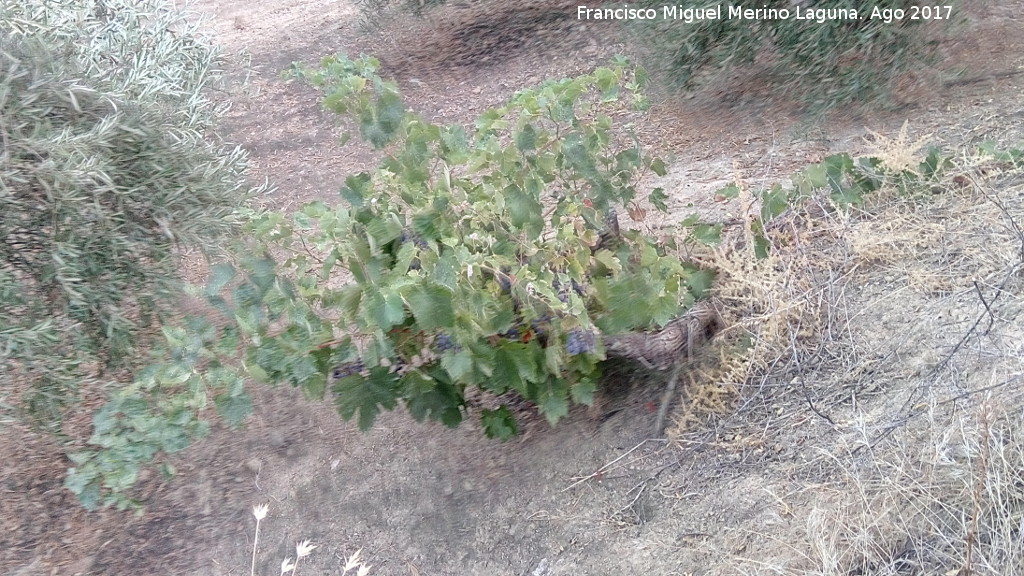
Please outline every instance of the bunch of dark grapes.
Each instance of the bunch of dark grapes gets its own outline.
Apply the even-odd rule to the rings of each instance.
[[[538,336],[542,336],[546,334],[547,328],[550,324],[552,320],[552,315],[549,313],[545,313],[539,318],[533,321],[531,325],[532,331]]]
[[[403,244],[411,241],[418,249],[423,250],[427,249],[428,245],[425,239],[418,234],[407,229],[403,229],[399,238],[399,244]],[[421,263],[419,258],[415,258],[410,264],[410,270],[421,270]]]
[[[364,364],[362,360],[357,360],[355,361],[347,362],[334,367],[332,374],[334,379],[339,379],[354,375],[360,374],[365,368]]]
[[[571,284],[567,286],[562,284],[558,279],[552,281],[552,286],[558,293],[558,297],[560,301],[567,304],[569,301],[569,293],[570,287],[578,296],[583,297],[585,294],[585,288],[574,279],[571,279]]]
[[[568,288],[562,285],[558,279],[552,280],[552,288],[557,292],[558,298],[562,303],[569,304],[569,295]]]
[[[451,336],[445,333],[440,333],[435,337],[434,342],[435,350],[438,352],[444,352],[450,350],[457,352],[462,349],[452,338]]]
[[[494,275],[503,294],[507,294],[511,292],[512,284],[513,279],[505,268],[504,268]]]
[[[566,351],[571,356],[587,353],[592,353],[596,348],[596,337],[594,333],[587,331],[577,330],[570,331],[566,343]]]
[[[418,249],[428,249],[428,244],[424,238],[418,234],[408,229],[403,229],[399,241],[401,243],[412,242]]]
[[[519,326],[514,326],[500,335],[507,340],[519,340],[522,338],[523,334]]]

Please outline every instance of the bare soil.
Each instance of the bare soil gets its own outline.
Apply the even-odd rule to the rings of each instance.
[[[343,558],[360,549],[376,575],[732,574],[768,572],[761,562],[803,557],[794,534],[805,532],[808,511],[828,504],[842,468],[820,454],[850,438],[842,423],[882,410],[904,390],[914,389],[959,336],[935,339],[935,314],[951,314],[947,328],[972,301],[963,282],[927,293],[898,287],[907,273],[892,260],[864,264],[844,298],[845,330],[829,335],[834,356],[814,373],[813,401],[770,405],[771,391],[794,386],[792,376],[780,372],[744,389],[729,412],[705,419],[704,428],[680,431],[673,442],[649,438],[662,381],[622,383],[623,394],[611,395],[603,422],[577,410],[555,429],[537,422],[524,437],[508,443],[488,441],[473,422],[455,430],[415,422],[402,412],[386,414],[367,435],[338,418],[332,407],[308,402],[295,390],[254,388],[256,411],[242,432],[216,428],[209,438],[172,459],[179,473],[172,480],[149,474],[139,485],[146,513],[84,512],[61,485],[67,464],[55,445],[18,426],[6,428],[0,446],[1,531],[0,573],[24,576],[39,574],[247,574],[254,530],[251,506],[267,502],[271,512],[262,524],[256,574],[275,575],[297,541],[308,539],[319,547],[300,566],[302,574],[340,574]],[[615,52],[599,26],[577,27],[549,42],[534,43],[481,67],[418,67],[400,57],[416,36],[398,30],[383,38],[360,33],[352,0],[199,0],[215,38],[232,56],[232,111],[224,120],[225,137],[252,152],[254,178],[269,178],[278,188],[265,204],[288,209],[315,198],[333,202],[344,176],[372,166],[373,154],[356,145],[340,146],[334,118],[321,110],[315,89],[282,80],[279,73],[294,61],[313,62],[336,51],[381,53],[412,106],[434,120],[466,122],[525,85],[590,69]],[[1024,2],[1017,0],[975,7],[967,26],[940,46],[945,60],[966,71],[931,86],[910,85],[898,96],[902,107],[882,113],[835,114],[822,123],[808,123],[792,105],[741,83],[720,82],[688,98],[659,96],[642,133],[646,145],[675,159],[666,181],[674,217],[713,208],[710,192],[738,177],[754,186],[771,183],[834,151],[864,152],[866,128],[892,136],[909,117],[912,130],[952,149],[989,139],[1024,141]]]

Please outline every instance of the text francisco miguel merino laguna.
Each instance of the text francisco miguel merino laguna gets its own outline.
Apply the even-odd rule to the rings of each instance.
[[[584,5],[577,6],[577,19],[582,20],[679,20],[689,23],[700,21],[728,19],[763,20],[782,20],[791,19],[814,20],[820,22],[828,20],[856,20],[860,17],[855,9],[843,8],[806,8],[796,5],[793,9],[781,8],[749,8],[731,5],[724,7],[720,4],[714,7],[696,8],[673,5],[662,6],[660,10],[653,8],[632,8],[627,5],[617,8],[591,8]]]

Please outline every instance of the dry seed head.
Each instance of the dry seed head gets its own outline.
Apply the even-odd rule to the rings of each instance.
[[[296,549],[297,557],[300,558],[307,556],[318,546],[314,545],[311,545],[309,540],[305,540],[296,544]]]
[[[261,504],[253,507],[252,512],[256,520],[259,521],[266,517],[268,510],[268,504]]]
[[[343,569],[344,572],[347,572],[352,569],[360,565],[359,559],[361,551],[361,549],[355,552],[352,556],[347,559],[345,567]]]
[[[908,132],[909,120],[904,123],[895,139],[891,139],[874,131],[868,130],[874,140],[871,144],[877,149],[872,155],[878,157],[882,162],[883,167],[896,173],[906,171],[917,174],[916,168],[924,160],[919,154],[931,137],[930,133],[913,141],[909,140]]]

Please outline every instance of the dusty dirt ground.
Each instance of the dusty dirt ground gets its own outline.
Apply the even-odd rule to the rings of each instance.
[[[66,465],[54,446],[16,427],[6,428],[0,451],[4,531],[0,570],[4,574],[247,574],[254,527],[252,505],[269,503],[270,515],[263,521],[256,574],[275,574],[298,540],[308,539],[318,546],[300,568],[302,574],[340,574],[344,557],[358,550],[380,575],[569,575],[794,573],[809,557],[797,535],[807,538],[808,512],[829,501],[846,465],[822,456],[855,434],[844,424],[862,418],[881,423],[885,406],[900,404],[961,333],[933,326],[959,326],[974,310],[969,287],[956,283],[923,292],[904,280],[916,272],[909,254],[880,262],[866,258],[843,298],[844,329],[822,337],[830,342],[817,368],[802,376],[815,382],[807,402],[771,402],[797,381],[784,368],[741,391],[730,412],[706,419],[702,427],[678,431],[673,442],[648,438],[660,386],[642,383],[611,399],[619,411],[601,423],[578,410],[555,429],[535,425],[526,437],[507,443],[488,442],[473,423],[456,430],[414,422],[402,413],[387,414],[367,435],[339,419],[329,406],[308,403],[296,391],[256,389],[256,411],[241,433],[216,428],[210,438],[172,459],[180,473],[170,481],[150,474],[139,485],[148,507],[144,515],[106,511],[87,515],[61,486]],[[345,175],[369,167],[374,157],[356,145],[339,146],[333,119],[321,110],[313,88],[280,80],[279,73],[294,61],[310,62],[337,51],[384,53],[411,106],[433,119],[464,122],[526,84],[591,68],[613,53],[598,26],[574,31],[558,42],[535,44],[484,67],[419,70],[395,56],[416,37],[368,38],[359,32],[351,0],[200,0],[216,39],[233,56],[233,75],[249,79],[226,95],[235,105],[224,121],[225,137],[252,151],[255,177],[271,179],[279,188],[266,204],[287,209],[314,198],[332,200]],[[739,88],[711,87],[685,99],[659,97],[644,133],[645,143],[675,159],[666,182],[675,215],[708,208],[710,192],[738,177],[755,186],[775,181],[833,151],[863,152],[866,128],[893,136],[908,117],[913,130],[951,148],[986,140],[1021,141],[1024,132],[1024,3],[1015,0],[976,9],[962,35],[943,42],[944,57],[967,70],[937,87],[913,87],[898,96],[905,105],[896,112],[830,118],[826,124],[806,124],[790,104]],[[1002,342],[1019,341],[1019,315],[1008,315]],[[947,227],[931,239],[940,245],[955,240],[960,229]],[[943,218],[965,218],[954,209]]]

